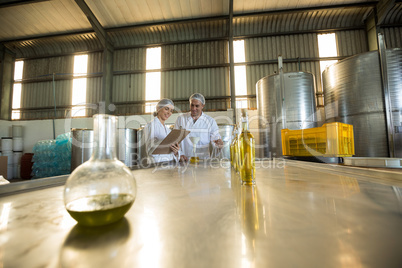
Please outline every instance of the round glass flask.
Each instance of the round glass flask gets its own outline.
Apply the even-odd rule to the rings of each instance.
[[[94,146],[92,155],[90,159],[76,168],[72,173],[66,182],[64,190],[64,200],[65,206],[70,215],[80,224],[86,226],[99,226],[109,224],[120,220],[130,208],[134,202],[136,197],[136,181],[130,169],[117,159],[116,154],[116,146],[117,116],[102,114],[98,114],[94,116]]]

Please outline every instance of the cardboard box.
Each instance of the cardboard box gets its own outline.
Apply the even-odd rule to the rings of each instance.
[[[1,175],[6,179],[8,179],[7,176],[8,157],[9,156],[0,156],[0,175]]]

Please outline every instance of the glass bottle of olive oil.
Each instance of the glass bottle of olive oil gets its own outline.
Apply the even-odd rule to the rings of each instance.
[[[66,182],[64,190],[64,198],[65,206],[70,215],[81,225],[88,226],[99,226],[109,224],[117,221],[123,218],[134,202],[136,197],[136,181],[130,169],[117,159],[116,154],[116,145],[117,117],[111,115],[99,114],[94,116],[94,146],[91,158],[86,162],[82,164],[73,171]]]
[[[238,139],[238,153],[239,161],[238,167],[241,179],[243,184],[255,184],[255,141],[254,137],[249,130],[247,109],[242,109],[242,116],[241,120],[242,126],[242,131]]]
[[[230,150],[231,164],[232,166],[236,171],[237,167],[237,162],[236,149],[238,137],[238,133],[237,126],[235,126],[233,131],[233,135],[232,142],[230,146]]]
[[[240,163],[239,145],[239,135],[240,135],[242,131],[241,129],[241,125],[239,124],[237,128],[237,132],[236,137],[237,135],[235,146],[235,170],[238,174],[240,172],[239,168],[241,167],[239,165]]]

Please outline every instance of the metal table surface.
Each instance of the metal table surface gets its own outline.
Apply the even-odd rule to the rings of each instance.
[[[238,175],[229,168],[214,163],[174,167],[170,166],[133,170],[138,186],[137,199],[123,220],[108,226],[97,228],[86,228],[78,226],[65,210],[63,202],[63,185],[0,197],[0,266],[5,267],[325,267],[402,267],[402,182],[401,173],[353,168],[324,164],[277,160],[257,163],[257,182],[255,186],[241,186]]]

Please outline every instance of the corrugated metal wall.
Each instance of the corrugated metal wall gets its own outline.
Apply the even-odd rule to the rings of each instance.
[[[71,91],[72,85],[71,80],[64,80],[72,73],[73,67],[73,56],[63,56],[59,57],[25,60],[24,63],[23,80],[21,94],[21,108],[27,108],[27,110],[21,110],[21,119],[52,118],[54,117],[54,111],[53,76],[53,72],[55,75],[55,85],[54,87],[56,99],[56,105],[57,109],[56,116],[61,118],[65,117],[71,103]]]
[[[208,101],[206,109],[211,110],[224,110],[230,107],[228,97],[230,96],[228,58],[228,48],[227,41],[210,41],[162,46],[162,59],[161,96],[179,100],[186,100],[193,92],[199,92],[210,98],[225,97]],[[317,33],[285,35],[250,38],[245,38],[245,43],[247,71],[247,95],[256,95],[255,85],[258,80],[277,71],[277,56],[281,54],[285,62],[284,67],[285,72],[305,71],[313,73],[316,78],[317,91],[321,91],[321,81],[318,57]],[[112,101],[117,107],[116,114],[134,114],[143,112],[143,104],[145,100],[145,64],[146,48],[119,49],[114,52],[114,77],[112,95]],[[72,73],[73,56],[30,60],[26,61],[24,78],[51,73],[51,71],[68,73]],[[98,104],[102,95],[102,82],[103,52],[95,52],[88,55],[87,103],[92,104]],[[345,57],[367,51],[366,35],[364,30],[336,31],[339,52],[339,56]],[[65,83],[63,92],[68,92],[62,105],[69,105],[71,98],[71,84]],[[38,100],[41,106],[44,100],[48,99],[47,105],[52,104],[52,94]],[[177,103],[179,108],[183,110],[189,110],[187,101]],[[255,98],[251,98],[249,104],[251,108],[256,108]],[[89,107],[87,113],[89,117],[96,112]],[[29,108],[34,106],[31,102]]]
[[[72,55],[68,56],[64,56],[47,58],[24,60],[24,66],[23,79],[27,79],[40,78],[46,75],[50,75],[54,73],[59,74],[71,74],[73,67],[73,56]]]
[[[278,67],[277,63],[273,64],[269,64],[251,65],[246,67],[247,73],[247,80],[248,84],[247,89],[249,95],[256,95],[256,83],[262,78],[266,76],[271,75],[278,72]],[[295,72],[300,71],[313,73],[315,77],[320,71],[320,66],[318,61],[311,62],[301,62],[299,67],[299,63],[284,63],[283,66],[285,72]]]
[[[217,38],[221,38],[227,35],[227,20],[223,19],[218,19],[216,20],[200,21],[196,22],[182,23],[167,24],[148,27],[138,27],[134,28],[108,32],[114,43],[115,47],[122,47],[144,45],[153,44],[157,44],[175,41],[186,41],[206,39]]]
[[[121,115],[136,114],[143,113],[143,104],[141,101],[145,101],[145,82],[146,74],[144,73],[146,64],[146,48],[137,48],[133,49],[115,50],[114,55],[113,67],[114,73],[112,95],[112,102],[116,104],[116,113]]]
[[[209,98],[214,98],[214,100],[208,100],[205,109],[212,110],[227,110],[229,103],[226,98],[216,98],[230,95],[229,88],[228,47],[227,41],[214,41],[212,42],[188,43],[187,44],[167,45],[162,47],[162,69],[177,69],[179,70],[165,71],[161,74],[161,97],[187,100],[182,102],[177,102],[178,108],[184,111],[189,109],[187,98],[194,92],[198,92]],[[204,68],[207,66],[218,66],[215,68]],[[180,70],[182,68],[188,70]]]
[[[162,51],[162,68],[170,68],[191,67],[207,65],[222,64],[226,64],[228,61],[228,46],[226,41],[216,41],[212,42],[208,42],[192,43],[172,45],[167,45],[163,46]]]
[[[22,85],[21,103],[21,107],[28,109],[26,110],[21,110],[21,119],[53,118],[55,114],[54,109],[53,81],[47,82],[26,83]],[[67,114],[70,108],[71,102],[71,96],[72,80],[63,80],[59,81],[55,81],[56,111],[56,118],[64,118]]]
[[[95,33],[84,33],[86,34],[81,34],[62,36],[57,36],[50,38],[41,38],[25,41],[19,41],[7,43],[7,46],[11,48],[17,54],[17,58],[28,58],[46,56],[51,55],[70,54],[80,52],[86,52],[90,51],[101,50],[102,46],[101,42],[97,38]]]
[[[188,99],[191,94],[197,92],[202,94],[208,98],[217,98],[214,100],[207,100],[206,107],[203,109],[212,110],[225,110],[229,108],[227,99],[221,96],[230,96],[229,87],[229,77],[228,68],[223,68],[206,68],[190,70],[186,70],[163,72],[161,78],[162,83],[161,96],[162,98],[183,99],[183,102],[175,103],[181,111],[187,111],[189,110]]]
[[[319,63],[310,59],[318,58],[318,51],[317,34],[302,34],[300,35],[288,35],[245,39],[246,62],[271,61],[272,63],[268,64],[248,65],[246,69],[247,71],[247,95],[256,95],[256,84],[258,80],[268,75],[273,74],[278,71],[277,60],[279,55],[281,55],[284,61],[293,61],[293,63],[284,63],[284,72],[304,71],[311,72],[316,75],[317,70],[319,73]],[[300,67],[298,61],[299,60],[310,60],[309,62],[300,62]],[[256,106],[251,107],[256,108]]]
[[[134,74],[122,75],[114,76],[113,83],[112,99],[116,106],[116,113],[120,115],[139,114],[144,112],[143,104],[142,100],[145,100],[145,73],[141,73],[139,74]]]
[[[308,58],[318,57],[318,47],[316,34],[302,34],[300,35],[288,35],[268,37],[257,38],[253,38],[245,39],[246,61],[273,60],[277,59],[278,55],[282,55],[283,59]]]
[[[349,31],[342,31],[336,32],[336,36],[338,49],[338,56],[346,57],[362,53],[368,51],[368,46],[367,35],[365,30],[353,30]]]
[[[183,110],[188,110],[188,97],[195,92],[200,92],[208,98],[206,110],[224,110],[230,107],[228,48],[227,40],[215,40],[227,38],[227,19],[214,19],[183,24],[176,23],[116,30],[109,30],[108,33],[116,48],[114,52],[112,102],[116,104],[116,114],[136,114],[144,112],[146,69],[145,71],[146,46],[153,44],[162,46],[162,55],[161,96],[177,100],[178,107]],[[317,35],[321,30],[336,29],[339,57],[346,57],[361,53],[368,50],[366,33],[362,19],[371,8],[364,8],[323,10],[297,13],[235,17],[233,30],[235,37],[245,36],[247,83],[247,95],[256,95],[255,83],[260,79],[277,71],[277,57],[282,54],[285,72],[303,71],[314,73],[316,80],[317,91],[321,91],[321,81],[319,64]],[[9,42],[6,47],[15,46],[18,57],[44,55],[48,53],[71,53],[92,50],[89,56],[87,86],[87,103],[97,105],[102,98],[102,83],[103,53],[98,51],[102,47],[94,34],[89,33],[78,35],[55,37],[50,41],[44,39],[32,40],[30,44],[21,42]],[[52,57],[25,61],[25,79],[53,73],[73,73],[73,56],[66,57]],[[31,107],[52,106],[53,100],[48,81],[35,82],[23,83],[23,107]],[[58,106],[68,106],[71,102],[72,77],[68,80],[58,81]],[[387,47],[401,47],[401,28],[382,28],[386,38]],[[54,117],[51,113],[45,112],[38,117],[31,110],[22,118],[41,118]],[[249,103],[251,108],[256,108],[255,98],[251,97]],[[68,108],[58,111],[58,116],[62,117]],[[88,117],[96,112],[88,108]],[[176,42],[171,45],[166,42]]]
[[[309,34],[297,34],[245,39],[246,62],[270,61],[273,63],[252,65],[247,65],[247,95],[256,95],[256,82],[260,79],[268,75],[278,72],[277,59],[280,54],[285,62],[283,66],[285,72],[294,72],[298,71],[309,72],[315,76],[316,82],[316,90],[321,93],[321,77],[318,50],[317,34],[311,33]],[[339,56],[346,57],[368,51],[365,30],[354,30],[352,31],[337,31],[336,33]],[[252,108],[256,108],[255,102],[251,102]]]
[[[401,39],[402,33],[402,27],[391,27],[387,28],[382,28],[381,31],[383,32],[386,45],[387,48],[401,48],[402,46],[402,37]]]
[[[345,27],[354,27],[364,25],[362,18],[371,9],[366,7],[361,8],[347,9],[338,9],[322,10],[284,14],[279,14],[265,15],[246,17],[238,17],[234,19],[234,35],[239,36],[269,33],[279,33],[331,29],[337,29]]]
[[[96,107],[102,99],[102,77],[101,77],[103,68],[103,52],[97,52],[95,53],[88,53],[88,67],[87,72],[89,77],[87,78],[86,99],[88,105],[86,112],[87,116],[91,116],[97,113],[99,110],[92,108],[93,106]],[[96,77],[91,77],[93,75]]]

